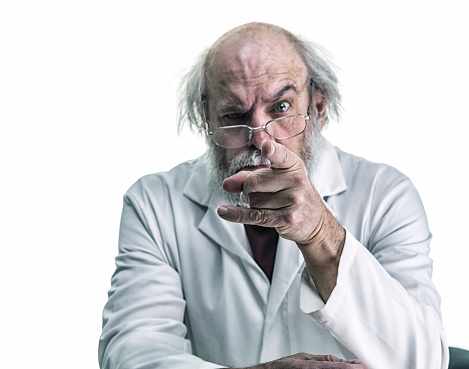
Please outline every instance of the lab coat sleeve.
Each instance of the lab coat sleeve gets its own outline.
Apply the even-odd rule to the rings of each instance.
[[[340,262],[337,283],[327,303],[323,303],[305,271],[303,275],[300,296],[301,309],[340,342],[349,351],[372,369],[446,369],[448,365],[448,350],[441,319],[439,296],[431,280],[432,262],[428,255],[431,236],[421,201],[411,182],[402,175],[385,184],[375,186],[367,213],[364,217],[364,239],[361,244],[347,229],[344,249]]]
[[[119,254],[116,259],[116,270],[113,276],[108,300],[103,313],[103,329],[99,346],[99,360],[101,369],[167,368],[192,369],[218,368],[222,366],[206,362],[191,354],[191,342],[185,338],[187,329],[183,323],[185,304],[180,276],[170,260],[178,256],[170,254],[157,230],[157,225],[150,225],[147,218],[152,216],[151,212],[141,210],[146,206],[145,199],[137,198],[129,191],[125,196],[119,238]]]

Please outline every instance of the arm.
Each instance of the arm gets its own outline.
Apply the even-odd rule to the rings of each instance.
[[[186,328],[183,322],[185,306],[179,274],[172,264],[171,256],[165,251],[161,237],[148,223],[140,201],[130,192],[125,196],[121,224],[119,242],[119,254],[116,259],[116,270],[113,276],[109,299],[103,311],[103,330],[99,347],[99,357],[100,367],[112,369],[151,368],[163,367],[168,368],[220,368],[220,365],[208,363],[191,354],[191,343],[185,338]]]
[[[320,301],[307,275],[302,286],[302,308],[314,320],[333,335],[344,345],[372,368],[448,368],[448,353],[441,321],[439,296],[431,280],[432,262],[428,255],[431,236],[422,204],[416,190],[408,179],[392,170],[386,170],[376,178],[372,193],[368,206],[363,215],[365,219],[363,231],[354,230],[359,236],[360,242],[348,229],[339,267],[337,284],[327,304]],[[344,223],[350,223],[346,216]],[[349,217],[357,216],[352,212]]]
[[[431,261],[428,257],[429,232],[424,211],[416,192],[407,180],[379,189],[374,195],[372,215],[358,213],[351,216],[364,217],[363,222],[352,219],[351,223],[368,224],[370,228],[367,245],[372,254],[338,223],[322,202],[313,185],[301,178],[304,168],[294,155],[281,145],[264,143],[262,154],[273,162],[271,169],[249,173],[241,172],[225,181],[224,188],[231,193],[243,190],[252,208],[245,209],[228,206],[218,214],[227,220],[275,227],[281,236],[296,242],[305,259],[307,288],[302,290],[303,310],[355,355],[372,368],[445,368],[448,358],[439,310],[439,297],[431,282]]]

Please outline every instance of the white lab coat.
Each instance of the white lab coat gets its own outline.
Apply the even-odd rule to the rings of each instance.
[[[441,321],[439,296],[431,280],[432,262],[428,255],[431,236],[421,201],[410,181],[395,169],[347,154],[326,143],[320,166],[312,180],[327,205],[346,230],[346,241],[340,264],[337,284],[327,304],[323,303],[306,273],[301,253],[293,242],[279,238],[272,285],[253,259],[243,225],[227,222],[217,217],[216,208],[225,202],[221,192],[212,186],[203,158],[182,164],[170,171],[141,178],[125,195],[116,268],[103,317],[104,322],[99,351],[101,368],[159,368],[196,369],[251,365],[299,352],[335,355],[346,359],[359,358],[372,369],[417,369],[448,368],[448,353]]]

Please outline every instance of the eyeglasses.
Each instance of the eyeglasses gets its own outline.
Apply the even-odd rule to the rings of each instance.
[[[288,139],[302,134],[306,129],[309,117],[301,114],[296,114],[269,120],[264,126],[256,127],[252,127],[245,125],[238,125],[222,127],[217,128],[212,131],[207,128],[207,134],[211,136],[216,145],[225,148],[238,148],[243,147],[249,144],[253,137],[254,131],[264,129],[267,134],[273,138],[279,140]]]

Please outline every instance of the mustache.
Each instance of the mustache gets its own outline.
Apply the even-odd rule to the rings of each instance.
[[[261,156],[261,151],[255,148],[252,148],[240,154],[231,160],[228,170],[228,177],[235,174],[245,167],[252,166],[266,165],[270,165],[270,160],[267,159]]]

